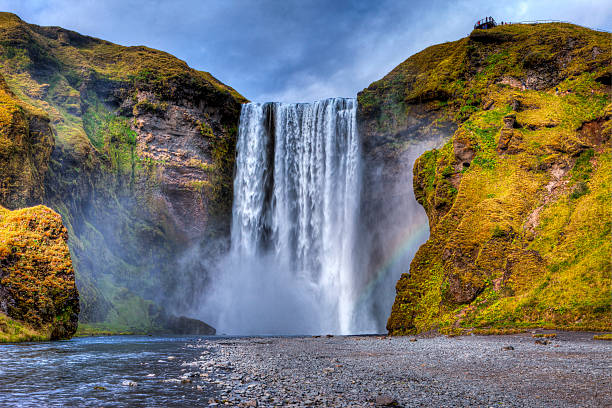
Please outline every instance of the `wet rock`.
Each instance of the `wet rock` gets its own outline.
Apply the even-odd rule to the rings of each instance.
[[[545,339],[536,339],[535,342],[535,344],[543,345],[547,345],[550,344],[550,341]]]
[[[188,335],[216,335],[216,329],[209,325],[197,319],[180,316],[166,315],[161,318],[160,325],[165,328],[163,331],[173,334]]]
[[[504,350],[506,350],[511,351],[509,350],[514,350],[514,347],[512,346],[505,346],[501,349]]]
[[[384,407],[391,406],[398,406],[398,403],[396,399],[388,395],[380,395],[375,398],[375,405],[378,406]]]
[[[484,287],[474,285],[473,283],[466,280],[461,279],[461,276],[457,274],[452,274],[448,277],[449,287],[448,296],[454,303],[461,304],[471,303],[480,293]],[[455,262],[459,262],[461,260],[457,257],[455,257]]]

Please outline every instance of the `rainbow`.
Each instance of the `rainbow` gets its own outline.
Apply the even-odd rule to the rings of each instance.
[[[425,222],[413,223],[407,226],[397,237],[392,245],[393,249],[386,258],[384,258],[374,270],[375,272],[373,277],[363,289],[358,298],[356,305],[361,305],[361,303],[368,299],[374,289],[385,277],[389,272],[401,262],[408,253],[425,242],[429,236],[429,226],[426,220]]]

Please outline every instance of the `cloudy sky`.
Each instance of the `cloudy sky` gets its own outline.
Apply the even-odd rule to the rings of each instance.
[[[430,45],[458,39],[469,34],[475,20],[491,15],[498,21],[518,21],[548,19],[568,21],[585,26],[612,31],[612,7],[609,0],[503,1],[377,0],[200,0],[0,0],[0,10],[13,12],[29,23],[59,26],[124,45],[144,45],[166,51],[184,60],[193,68],[208,71],[253,101],[308,101],[335,96],[349,97],[381,77],[409,56]]]

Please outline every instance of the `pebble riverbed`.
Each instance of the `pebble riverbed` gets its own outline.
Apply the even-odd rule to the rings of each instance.
[[[208,405],[251,406],[269,407],[278,406],[320,406],[343,407],[386,406],[422,407],[612,407],[612,343],[592,340],[592,333],[558,333],[556,338],[547,340],[535,339],[529,334],[502,336],[433,337],[429,338],[359,336],[343,337],[261,338],[239,338],[196,342],[192,347],[201,348],[202,352],[198,359],[182,363],[189,372],[183,378],[198,377],[216,388],[215,397],[208,400]]]
[[[257,407],[357,407],[380,406],[433,407],[612,407],[612,341],[593,341],[593,333],[560,332],[554,339],[532,337],[531,333],[508,336],[422,337],[351,336],[293,337],[270,337],[124,336],[77,338],[67,341],[0,345],[0,407],[204,407],[208,406]]]

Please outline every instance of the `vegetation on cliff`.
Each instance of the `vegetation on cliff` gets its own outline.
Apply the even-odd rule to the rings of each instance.
[[[0,342],[58,339],[69,338],[76,332],[79,309],[79,302],[74,273],[67,243],[67,229],[63,226],[60,215],[45,206],[39,206],[11,211],[0,206]]]
[[[18,99],[10,90],[4,80],[0,75],[0,160],[2,164],[2,172],[0,178],[0,196],[3,202],[10,202],[18,206],[27,205],[30,200],[41,201],[44,195],[44,176],[47,170],[49,158],[54,145],[54,140],[46,113]]]
[[[231,205],[235,133],[243,97],[208,73],[192,69],[184,62],[164,52],[144,47],[124,47],[57,27],[42,27],[25,23],[12,13],[0,13],[0,155],[6,158],[0,167],[0,204],[12,209],[43,203],[60,212],[67,228],[81,297],[81,320],[114,331],[148,331],[158,324],[164,309],[180,308],[191,295],[174,296],[179,287],[196,288],[196,271],[181,265],[182,252],[191,244],[228,231]]]
[[[398,282],[396,299],[387,326],[390,334],[408,334],[436,329],[444,333],[461,333],[476,327],[480,330],[534,327],[605,330],[611,328],[611,228],[609,199],[611,195],[610,102],[610,34],[568,24],[503,25],[491,30],[476,30],[462,40],[431,47],[412,57],[358,95],[369,132],[380,135],[404,132],[413,116],[427,114],[436,123],[453,122],[458,129],[442,148],[427,152],[416,161],[414,169],[414,193],[427,212],[430,222],[430,237],[414,257],[409,271]]]

